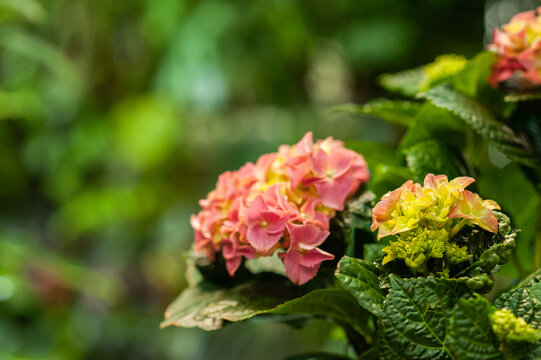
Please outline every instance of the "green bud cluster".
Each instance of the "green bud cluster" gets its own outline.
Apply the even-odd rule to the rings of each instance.
[[[453,265],[469,259],[471,257],[466,246],[460,246],[449,240],[449,232],[445,229],[434,230],[420,227],[404,233],[397,237],[397,241],[390,241],[389,245],[382,250],[387,253],[384,261],[387,262],[396,259],[401,259],[405,261],[406,265],[416,272],[426,272],[426,263],[430,258],[445,259],[447,264]]]

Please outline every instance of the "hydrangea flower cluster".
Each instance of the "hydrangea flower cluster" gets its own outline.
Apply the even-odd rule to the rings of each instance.
[[[207,195],[206,199],[199,201],[202,209],[197,215],[192,215],[191,224],[195,233],[195,251],[204,251],[211,260],[220,251],[225,259],[228,272],[233,277],[243,258],[253,259],[262,256],[270,256],[278,250],[288,277],[295,284],[303,284],[315,276],[322,261],[334,259],[334,256],[318,248],[329,235],[329,221],[338,210],[343,210],[346,199],[355,193],[361,184],[368,181],[369,175],[366,162],[362,156],[344,147],[343,143],[330,137],[314,143],[310,131],[294,146],[281,145],[277,153],[263,154],[255,164],[247,163],[237,171],[227,172],[220,175],[215,189]]]
[[[476,225],[492,233],[498,233],[498,220],[491,210],[499,208],[498,204],[491,200],[482,200],[478,195],[464,189],[475,180],[469,177],[459,177],[449,181],[447,176],[428,174],[424,180],[424,186],[409,180],[399,188],[384,195],[374,208],[373,214],[372,231],[379,229],[378,239],[391,235],[396,236],[397,241],[390,241],[389,245],[381,250],[387,254],[381,263],[385,264],[396,259],[402,259],[414,272],[426,272],[426,261],[432,258],[444,259],[447,265],[457,264],[470,258],[466,246],[460,246],[451,240],[464,225],[472,226]]]
[[[509,309],[503,308],[494,312],[490,315],[493,330],[501,342],[504,342],[509,336],[526,337],[533,334],[537,331],[532,327],[521,317],[516,317]]]
[[[520,13],[514,16],[509,23],[504,25],[501,30],[496,28],[493,34],[493,41],[487,48],[498,55],[499,59],[493,67],[492,72],[489,78],[489,83],[495,88],[500,83],[510,79],[518,80],[522,87],[533,87],[541,85],[541,7],[538,7],[536,11],[528,11]]]

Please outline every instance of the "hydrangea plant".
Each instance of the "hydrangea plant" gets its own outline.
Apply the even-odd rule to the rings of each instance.
[[[541,177],[541,122],[538,99],[540,24],[539,10],[521,13],[495,32],[492,45],[470,60],[458,55],[443,55],[427,66],[381,77],[382,87],[407,99],[380,99],[361,105],[343,105],[336,110],[383,119],[406,129],[398,146],[356,141],[344,144],[331,138],[314,142],[310,132],[295,146],[282,145],[276,153],[267,154],[235,171],[222,174],[215,189],[200,203],[202,210],[190,220],[195,231],[194,250],[186,256],[189,287],[168,307],[162,324],[216,330],[232,322],[261,317],[298,326],[313,318],[328,318],[340,326],[357,359],[541,359],[541,240],[539,224]],[[518,281],[507,291],[494,286],[499,270]],[[351,352],[343,356],[323,353],[300,355],[296,359],[353,359]]]

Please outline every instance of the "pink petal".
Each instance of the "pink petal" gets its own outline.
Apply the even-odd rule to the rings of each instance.
[[[381,200],[377,203],[373,210],[373,220],[371,228],[371,231],[374,231],[379,228],[381,224],[389,220],[392,212],[394,211],[400,198],[402,194],[406,189],[410,189],[414,186],[414,182],[411,180],[406,181],[401,187],[382,196]],[[382,238],[381,231],[378,234],[378,238]],[[390,234],[391,229],[389,229]]]
[[[302,255],[300,264],[306,267],[310,267],[319,266],[320,263],[326,260],[330,260],[334,259],[334,255],[326,252],[318,248],[313,248]]]
[[[339,178],[335,179],[322,178],[314,183],[319,197],[324,205],[336,210],[343,210],[345,200],[351,191],[353,184],[353,175],[347,173]]]
[[[251,224],[259,221],[261,211],[269,209],[268,208],[262,196],[259,195],[251,202],[244,208],[243,215],[244,220],[247,224]]]
[[[324,151],[321,149],[317,149],[312,156],[312,169],[318,176],[322,176],[324,175],[327,168],[328,158],[328,154]]]
[[[268,153],[270,154],[265,154],[259,157],[256,163],[255,168],[255,174],[258,181],[264,182],[266,181],[268,172],[272,165],[274,161],[278,158],[278,154],[274,153]]]
[[[310,169],[309,163],[306,161],[296,164],[292,164],[292,162],[288,162],[289,167],[288,170],[288,175],[290,180],[291,187],[294,191],[301,182],[305,176],[309,173]]]
[[[286,254],[283,260],[287,276],[292,282],[298,285],[302,285],[312,279],[317,273],[322,261],[329,260],[335,258],[330,254],[326,253],[318,249],[313,249],[312,251],[302,254],[294,250],[289,250]]]
[[[234,276],[235,273],[239,267],[242,261],[242,257],[241,256],[237,256],[232,258],[226,259],[226,267],[228,272],[230,276]]]
[[[327,166],[328,168],[333,170],[335,177],[338,177],[349,171],[353,161],[353,153],[345,149],[337,149],[329,154],[329,162]]]
[[[278,243],[283,234],[281,233],[275,233],[271,234],[267,232],[265,228],[259,224],[256,224],[248,227],[247,238],[248,242],[259,252],[263,254],[268,254],[273,247]]]
[[[458,185],[460,185],[462,189],[466,188],[467,187],[474,182],[476,180],[470,177],[457,177],[449,182],[449,184],[453,186]]]
[[[462,196],[457,203],[451,210],[448,215],[449,218],[463,218],[473,221],[471,222],[490,232],[497,233],[498,231],[498,222],[496,217],[488,207],[484,206],[481,198],[477,195],[467,190],[462,193]]]
[[[305,155],[310,154],[313,150],[313,137],[312,132],[307,132],[303,137],[296,145],[296,155]]]
[[[309,246],[313,247],[317,246],[323,243],[328,236],[330,232],[322,230],[316,226],[312,224],[308,224],[300,225],[288,223],[287,226],[291,239],[291,243],[290,247],[295,248],[299,247],[301,243],[302,244],[311,245]]]

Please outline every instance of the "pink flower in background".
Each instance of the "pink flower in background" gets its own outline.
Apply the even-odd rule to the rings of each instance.
[[[213,261],[220,251],[225,260],[228,273],[233,276],[245,257],[249,259],[272,255],[277,251],[284,264],[287,276],[296,284],[304,284],[316,275],[321,263],[335,257],[318,248],[329,235],[329,220],[334,217],[337,210],[343,210],[345,202],[356,192],[361,185],[369,180],[369,172],[364,158],[355,152],[345,148],[343,143],[330,138],[314,142],[310,131],[295,146],[282,145],[276,153],[262,155],[255,164],[249,162],[237,171],[223,173],[218,179],[216,189],[210,192],[205,199],[200,201],[202,209],[198,214],[191,217],[191,224],[194,230],[194,249],[203,253]]]
[[[493,66],[491,75],[488,80],[493,87],[497,87],[502,82],[509,80],[516,80],[516,84],[523,88],[535,87],[541,84],[541,7],[537,7],[536,11],[528,11],[520,13],[514,16],[509,23],[504,25],[501,30],[497,29],[494,30],[492,43],[488,47],[489,50],[497,54],[499,59]]]

